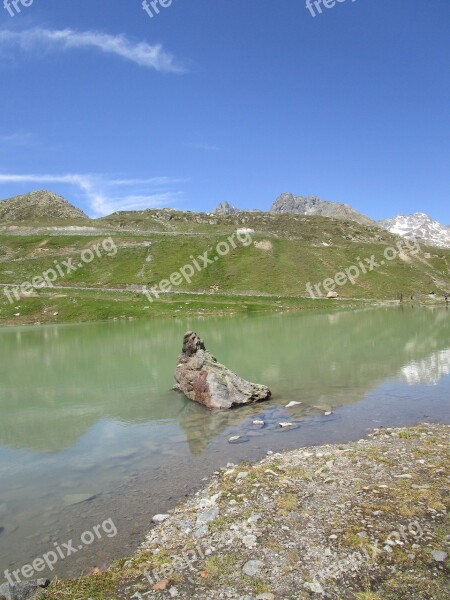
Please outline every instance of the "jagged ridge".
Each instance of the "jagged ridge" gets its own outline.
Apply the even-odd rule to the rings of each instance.
[[[399,235],[406,238],[413,238],[421,242],[440,247],[450,247],[450,229],[434,220],[424,213],[417,212],[410,215],[400,215],[390,219],[379,221],[379,225],[392,233]]]

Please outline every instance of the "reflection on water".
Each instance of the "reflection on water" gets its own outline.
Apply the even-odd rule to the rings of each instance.
[[[341,441],[361,436],[369,426],[410,423],[422,419],[449,419],[450,363],[450,319],[446,310],[401,310],[389,309],[332,314],[275,315],[271,317],[133,322],[0,330],[0,570],[17,567],[51,548],[54,541],[63,541],[113,516],[120,534],[58,566],[58,574],[73,574],[133,549],[149,525],[152,514],[166,509],[199,484],[202,477],[230,460],[257,459],[267,450],[330,441]],[[274,397],[267,403],[214,414],[171,391],[176,358],[186,329],[197,329],[216,358],[247,379],[269,385]],[[282,432],[277,423],[290,420],[298,429]],[[94,497],[88,502],[74,504],[74,493]],[[230,445],[228,437],[241,434],[247,443]],[[267,423],[261,430],[251,425],[256,416]],[[303,403],[293,410],[283,408],[292,399]],[[322,413],[332,407],[334,414],[326,418]],[[431,388],[417,384],[434,384]]]
[[[428,357],[419,361],[414,361],[402,368],[401,373],[402,378],[410,385],[414,385],[422,383],[432,385],[436,384],[445,376],[450,374],[450,349],[434,353]]]

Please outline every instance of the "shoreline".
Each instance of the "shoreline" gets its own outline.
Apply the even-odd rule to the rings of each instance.
[[[128,599],[187,597],[197,599],[242,598],[268,600],[275,598],[351,598],[357,600],[393,600],[397,598],[442,600],[447,597],[449,523],[446,519],[449,497],[445,479],[449,469],[449,443],[450,425],[425,423],[414,427],[378,429],[364,439],[346,444],[318,446],[270,454],[256,464],[227,465],[210,478],[204,488],[166,515],[156,518],[162,522],[150,531],[140,549],[132,558],[121,560],[109,569],[71,581],[56,581],[41,595],[44,600],[59,600],[63,598]]]
[[[184,292],[168,294],[153,304],[140,292],[125,289],[121,291],[104,289],[55,288],[52,293],[24,299],[13,305],[0,301],[0,328],[61,324],[74,324],[101,323],[134,320],[143,320],[244,315],[297,313],[309,311],[326,312],[383,307],[398,308],[406,307],[449,308],[449,303],[444,301],[428,300],[413,301],[407,300],[400,304],[398,300],[386,298],[313,298],[289,295],[238,293]]]

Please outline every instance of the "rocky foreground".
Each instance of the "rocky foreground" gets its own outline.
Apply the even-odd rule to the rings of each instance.
[[[228,465],[214,474],[207,486],[184,504],[167,515],[156,515],[153,520],[157,523],[136,555],[107,571],[73,582],[56,582],[43,594],[46,599],[72,598],[113,599],[179,598],[184,599],[308,599],[313,598],[371,600],[444,600],[450,598],[448,548],[450,533],[448,518],[449,425],[423,424],[413,428],[375,430],[367,439],[344,445],[314,447],[281,453],[269,453],[259,464]]]

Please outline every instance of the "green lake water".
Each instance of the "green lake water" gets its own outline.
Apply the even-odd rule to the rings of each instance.
[[[229,462],[259,459],[268,451],[359,439],[374,427],[407,425],[420,421],[450,422],[450,315],[447,309],[405,309],[381,309],[331,314],[292,314],[247,318],[182,319],[0,329],[0,584],[5,569],[14,570],[52,550],[55,546],[73,539],[78,551],[56,564],[52,575],[72,576],[133,552],[151,526],[151,517],[176,505],[183,497],[202,486],[202,479]],[[186,329],[196,330],[217,359],[245,378],[270,386],[274,396],[267,402],[226,412],[210,412],[171,390],[176,361]],[[112,518],[118,534],[77,547],[81,534]],[[283,420],[295,423],[295,429],[283,430],[278,426]],[[303,403],[291,410],[284,407],[291,399]],[[254,419],[264,419],[265,426],[260,429],[251,424]],[[244,436],[236,444],[228,442],[233,435]]]

